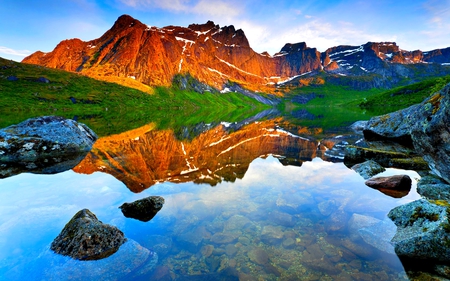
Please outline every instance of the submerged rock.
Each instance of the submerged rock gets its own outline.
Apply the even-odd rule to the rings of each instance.
[[[158,261],[158,254],[142,246],[135,241],[130,239],[123,244],[115,254],[104,259],[92,261],[81,261],[54,254],[49,250],[42,252],[33,264],[27,264],[26,267],[15,270],[6,274],[6,280],[66,280],[101,281],[136,280],[146,274],[150,273],[155,267]]]
[[[96,260],[105,258],[115,253],[126,240],[122,231],[115,227],[101,222],[97,218],[92,212],[87,209],[83,209],[76,213],[73,218],[69,221],[61,232],[51,244],[51,250],[59,254],[69,256],[75,259],[82,260]]]
[[[433,204],[424,199],[421,199],[395,208],[390,211],[388,217],[397,225],[397,231],[392,241],[396,253],[399,257],[403,257],[426,260],[430,259],[442,262],[450,262],[450,227],[447,207]]]
[[[132,218],[142,221],[146,222],[150,220],[160,211],[163,206],[165,201],[163,197],[157,196],[149,196],[149,197],[135,201],[131,203],[126,203],[122,204],[119,208],[120,208],[125,217]]]
[[[359,174],[365,179],[368,179],[372,177],[377,174],[384,172],[386,169],[376,162],[372,160],[369,160],[362,163],[352,166],[351,169],[355,171]]]
[[[0,166],[2,169],[1,177],[5,177],[24,172],[47,173],[55,173],[64,171],[72,168],[79,163],[90,150],[97,139],[97,135],[89,128],[85,125],[72,120],[56,116],[44,116],[46,117],[31,118],[19,124],[8,127],[0,130]]]

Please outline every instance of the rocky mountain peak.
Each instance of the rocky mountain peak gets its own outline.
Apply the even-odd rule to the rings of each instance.
[[[112,28],[110,29],[113,31],[118,30],[122,30],[126,28],[132,27],[138,25],[143,25],[140,21],[130,16],[125,14],[125,15],[120,16],[115,22]]]
[[[308,48],[305,42],[301,42],[297,43],[293,43],[295,44],[289,43],[285,44],[283,48],[281,49],[280,53],[293,53],[306,50]]]
[[[192,24],[188,26],[188,28],[194,31],[202,32],[206,32],[214,28],[215,29],[219,29],[219,25],[217,25],[212,21],[208,21],[207,23],[203,24]]]

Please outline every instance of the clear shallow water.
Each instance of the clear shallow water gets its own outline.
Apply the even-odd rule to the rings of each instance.
[[[396,227],[385,217],[392,208],[419,198],[415,190],[415,180],[410,194],[400,199],[391,198],[364,185],[364,179],[341,163],[328,162],[316,157],[300,166],[282,165],[278,159],[269,154],[263,158],[259,157],[252,161],[242,179],[234,177],[231,181],[222,181],[213,187],[207,184],[159,182],[139,193],[130,192],[126,185],[109,174],[98,172],[87,175],[68,171],[54,175],[23,174],[0,180],[0,280],[408,280],[401,263],[386,243],[380,243],[375,247],[373,241],[389,241]],[[77,261],[53,253],[48,249],[50,244],[76,212],[87,207],[103,222],[114,225],[123,231],[128,240],[116,254],[99,261]],[[165,206],[151,221],[146,223],[124,217],[118,207],[125,202],[131,202],[152,195],[165,197]],[[362,237],[357,222],[362,220],[380,223],[373,230],[374,235]],[[414,179],[420,178],[415,172],[388,169],[386,175],[407,173]],[[239,144],[249,143],[239,140]]]

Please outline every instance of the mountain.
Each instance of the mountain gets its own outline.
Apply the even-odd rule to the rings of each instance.
[[[133,80],[151,86],[170,86],[177,75],[189,75],[202,83],[222,91],[230,91],[230,85],[238,84],[243,88],[256,92],[275,93],[284,86],[300,86],[302,80],[320,73],[325,74],[327,81],[337,84],[348,83],[355,88],[374,87],[389,87],[410,78],[412,82],[423,77],[444,75],[450,72],[450,48],[434,50],[427,52],[402,50],[394,42],[374,43],[370,42],[360,46],[341,46],[333,47],[321,53],[315,48],[310,48],[304,43],[287,44],[277,53],[272,56],[266,52],[259,54],[252,49],[243,31],[232,26],[221,27],[210,20],[204,24],[192,24],[187,27],[171,26],[160,28],[146,25],[128,15],[124,15],[119,17],[110,30],[99,38],[85,42],[78,39],[65,40],[59,43],[52,52],[44,53],[39,51],[25,58],[23,62],[78,72],[97,79],[112,81],[120,78],[123,84],[124,79]],[[360,78],[365,77],[360,85],[342,77]]]

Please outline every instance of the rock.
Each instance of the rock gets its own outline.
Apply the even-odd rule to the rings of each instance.
[[[40,254],[35,263],[20,271],[20,276],[15,276],[7,280],[93,280],[98,281],[131,280],[135,280],[138,275],[147,274],[155,267],[158,261],[158,254],[143,247],[133,240],[127,240],[115,254],[105,259],[93,261],[82,261],[66,258],[55,254],[48,250]],[[41,272],[42,276],[35,276],[36,272]],[[32,272],[32,276],[26,275]],[[133,272],[131,276],[129,272]]]
[[[325,216],[329,216],[330,215],[339,208],[339,204],[333,199],[329,199],[331,200],[322,201],[318,204],[318,208],[321,214]]]
[[[135,201],[131,203],[126,203],[122,204],[119,208],[120,208],[125,217],[132,218],[145,222],[147,222],[153,218],[159,211],[163,206],[165,201],[163,197],[157,196],[149,196],[149,197]]]
[[[448,125],[450,122],[450,83],[440,91],[421,103],[419,108],[415,113],[413,126],[411,130],[411,137],[415,148],[423,157],[428,163],[431,170],[450,184],[450,129]]]
[[[251,222],[248,218],[241,215],[235,215],[231,217],[224,223],[224,231],[242,230],[244,227],[251,223]]]
[[[396,227],[392,222],[387,220],[383,220],[376,223],[360,229],[358,231],[363,240],[368,244],[384,252],[391,254],[395,254],[394,248],[390,241],[394,236],[396,231]]]
[[[286,227],[290,227],[294,226],[295,222],[292,215],[282,212],[276,211],[274,211],[268,214],[268,220],[272,222],[277,225],[285,226]]]
[[[407,175],[393,175],[395,176],[383,177],[378,177],[372,178],[366,181],[365,184],[370,187],[377,189],[382,189],[403,190],[410,190],[412,182],[411,178]]]
[[[368,121],[357,121],[355,122],[349,126],[353,131],[358,133],[362,133],[365,128],[366,130],[367,124],[368,126]]]
[[[230,232],[226,233],[215,233],[211,238],[211,242],[218,244],[228,244],[233,242],[239,237],[241,233],[235,232]]]
[[[105,258],[115,253],[126,240],[122,231],[113,226],[105,224],[98,220],[96,216],[92,212],[87,209],[83,209],[76,213],[73,218],[69,221],[61,232],[51,244],[51,250],[59,254],[69,256],[75,259],[82,260],[96,260]]]
[[[434,200],[443,200],[450,201],[450,185],[440,178],[433,176],[428,175],[421,178],[417,185],[417,192],[421,195],[429,199]]]
[[[91,150],[92,146],[97,139],[97,135],[85,125],[72,120],[56,116],[44,116],[46,117],[31,118],[19,124],[10,126],[0,130],[0,163],[3,169],[10,170],[6,175],[11,174],[18,173],[22,171],[33,172],[52,173],[59,172],[74,166]]]
[[[260,265],[264,265],[268,264],[269,260],[269,256],[266,251],[259,247],[255,247],[250,251],[248,252],[248,256],[251,261],[255,263]]]
[[[391,167],[409,170],[429,170],[427,162],[423,160],[420,156],[405,152],[384,150],[378,148],[376,149],[372,148],[360,147],[350,145],[346,147],[345,153],[344,162],[347,167],[351,167],[357,164],[364,162],[368,160],[372,160],[378,163],[384,167]]]
[[[348,228],[350,235],[351,240],[355,240],[360,237],[359,230],[365,227],[368,227],[376,224],[380,222],[380,220],[376,218],[369,216],[354,213],[348,222]]]
[[[380,116],[372,117],[368,122],[365,129],[363,130],[364,136],[367,140],[380,139],[387,139],[395,141],[409,146],[412,145],[411,134],[410,136],[411,127],[413,120],[411,120],[412,117],[418,109],[419,105],[415,105],[395,112]]]
[[[282,230],[282,227],[280,226],[266,225],[268,226],[264,226],[261,232],[261,237],[260,235],[261,240],[267,242],[268,244],[272,244],[279,243],[283,237],[284,234]]]
[[[376,162],[372,160],[369,160],[362,163],[352,166],[351,169],[355,171],[362,176],[366,180],[374,176],[375,175],[385,171],[385,168],[380,165]]]
[[[50,80],[44,77],[38,77],[40,78],[36,79],[36,82],[45,83],[50,83]]]
[[[427,260],[431,259],[437,261],[446,262],[450,262],[450,227],[447,207],[433,204],[424,199],[420,199],[393,209],[389,212],[388,217],[397,225],[397,231],[392,241],[394,245],[396,254],[401,258],[404,257],[415,259]]]

